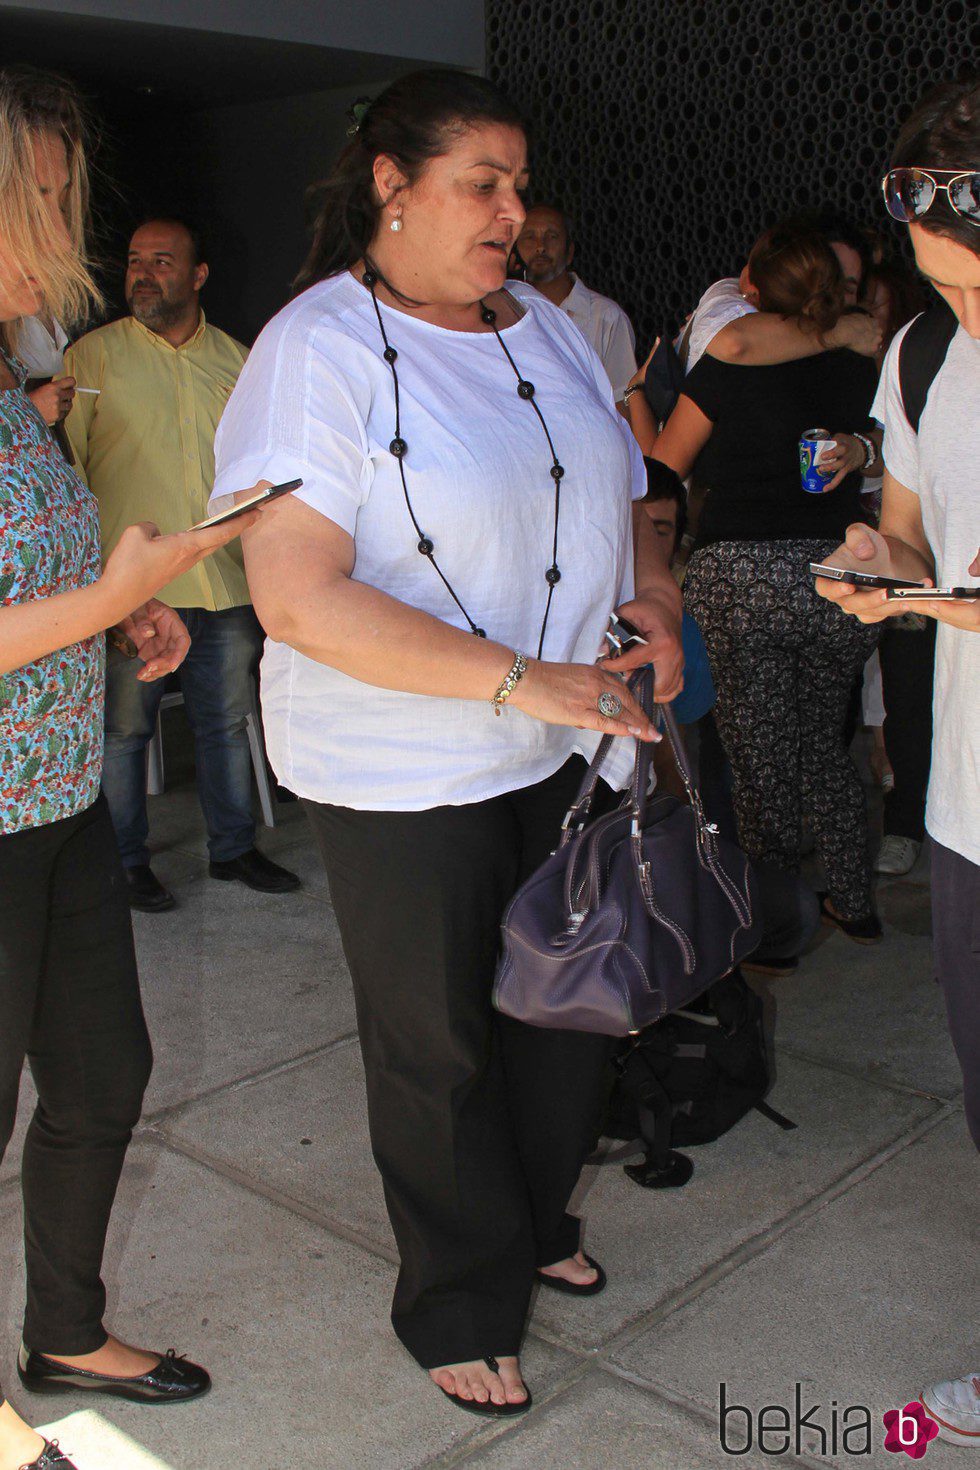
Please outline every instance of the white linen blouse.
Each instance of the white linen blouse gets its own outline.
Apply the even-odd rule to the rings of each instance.
[[[418,545],[390,444],[396,432],[393,385],[371,296],[347,271],[315,285],[287,305],[259,334],[220,422],[215,443],[216,479],[212,499],[264,480],[304,479],[300,499],[349,533],[355,541],[354,578],[462,629],[465,621]],[[397,353],[406,475],[413,508],[443,570],[475,622],[504,645],[535,655],[546,599],[553,530],[554,482],[545,434],[494,334],[459,332],[436,326],[381,305],[388,336]],[[368,685],[267,638],[261,668],[262,706],[269,756],[281,782],[303,798],[357,809],[401,811],[471,803],[536,783],[559,769],[573,753],[594,754],[597,734],[542,723],[508,706],[498,718],[487,701],[427,696]],[[522,376],[531,381],[563,467],[558,562],[562,575],[554,594],[542,657],[551,661],[594,662],[612,609],[633,594],[631,501],[646,492],[642,457],[614,402],[603,365],[568,318],[530,286],[508,283],[524,314],[502,333]]]

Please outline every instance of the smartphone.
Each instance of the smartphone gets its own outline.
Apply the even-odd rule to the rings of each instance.
[[[268,487],[248,499],[235,504],[192,526],[190,530],[204,529],[216,526],[246,513],[254,508],[261,506],[301,487],[304,483],[302,479],[295,479],[288,482]]]
[[[858,571],[816,563],[810,563],[809,568],[812,575],[829,579],[864,588],[895,589],[922,589],[922,582],[890,578],[873,573]]]
[[[907,601],[922,600],[977,600],[980,596],[980,587],[924,588],[918,585],[913,588],[898,587],[889,591],[889,597],[899,598]]]
[[[616,657],[639,645],[645,646],[647,642],[638,628],[627,619],[616,614],[611,614],[609,621],[609,626],[604,635],[609,647],[609,652],[607,656]]]

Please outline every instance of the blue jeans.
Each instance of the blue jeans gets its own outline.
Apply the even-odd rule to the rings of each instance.
[[[262,645],[262,630],[250,605],[218,611],[177,608],[193,641],[178,675],[194,737],[198,793],[209,835],[208,850],[213,861],[229,861],[254,846],[255,830],[251,798],[251,762],[245,723],[252,701],[252,680]],[[166,680],[143,684],[136,677],[142,663],[128,658],[110,645],[107,653],[105,766],[102,779],[124,867],[147,864],[146,748],[154,732]]]

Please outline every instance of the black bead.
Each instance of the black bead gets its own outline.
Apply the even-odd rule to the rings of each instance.
[[[487,636],[486,632],[483,628],[475,627],[471,630],[475,636],[482,638],[486,638]]]
[[[423,536],[419,541],[417,547],[418,551],[423,555],[428,557],[432,555],[434,550],[434,543],[430,538]]]
[[[517,390],[520,397],[525,400],[531,400],[534,396],[535,388],[533,383],[527,380],[519,380]]]
[[[553,479],[557,482],[561,480],[564,477],[565,471],[564,467],[559,463],[555,463],[551,468],[550,473]]]
[[[395,437],[390,443],[389,448],[392,455],[399,459],[403,458],[406,455],[408,446],[405,440],[399,437]]]
[[[481,312],[481,318],[484,323],[493,326],[496,321],[496,313],[492,308],[484,307]]]
[[[547,569],[545,576],[549,586],[554,587],[561,579],[561,573],[556,564]]]
[[[390,346],[385,348],[383,355],[386,362],[392,364],[395,362],[398,356],[397,350]]]
[[[378,278],[375,272],[370,269],[366,269],[362,277],[363,284],[370,289],[377,285]]]

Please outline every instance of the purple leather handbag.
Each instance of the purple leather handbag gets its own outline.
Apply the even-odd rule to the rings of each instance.
[[[562,827],[558,848],[516,893],[502,919],[502,949],[493,992],[494,1005],[504,1014],[541,1027],[596,1032],[614,1036],[634,1034],[671,1011],[685,1006],[756,948],[762,936],[755,880],[746,855],[706,821],[675,720],[668,705],[659,709],[689,801],[668,795],[647,797],[652,749],[638,740],[632,782],[617,810],[589,822],[589,815],[601,767],[614,737],[603,738]],[[653,708],[653,671],[649,666],[636,672],[629,685],[649,714]]]

